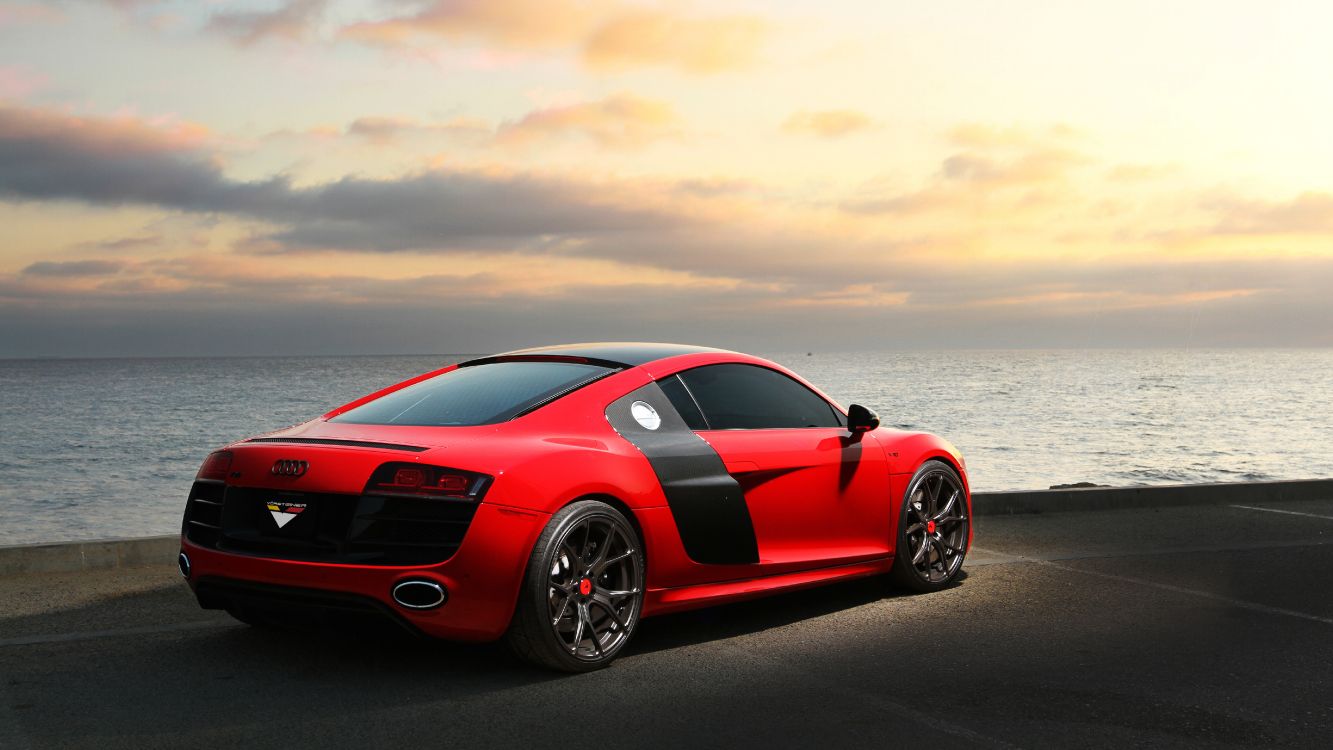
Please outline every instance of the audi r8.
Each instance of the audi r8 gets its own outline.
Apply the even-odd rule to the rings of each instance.
[[[225,610],[249,624],[271,625],[294,613],[335,613],[391,621],[416,634],[463,641],[505,640],[514,653],[539,665],[574,672],[604,667],[625,648],[642,617],[881,573],[913,591],[936,591],[957,579],[971,541],[970,496],[963,456],[946,441],[930,434],[883,428],[873,411],[854,404],[845,409],[798,375],[768,360],[724,350],[671,344],[605,343],[527,349],[460,362],[380,390],[297,426],[235,442],[207,456],[192,484],[184,516],[179,566],[202,607]]]

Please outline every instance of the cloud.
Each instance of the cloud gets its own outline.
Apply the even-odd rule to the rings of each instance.
[[[1067,148],[978,146],[951,154],[916,188],[881,191],[883,199],[900,201],[890,221],[838,213],[837,206],[804,204],[741,180],[609,180],[511,171],[435,169],[382,180],[355,176],[301,186],[281,177],[244,182],[227,176],[210,151],[211,139],[180,125],[0,107],[0,196],[13,200],[73,200],[98,205],[140,204],[217,219],[222,228],[191,255],[168,255],[168,240],[134,263],[118,266],[104,259],[43,261],[0,277],[0,322],[54,342],[79,340],[66,310],[80,308],[85,318],[133,325],[169,309],[174,326],[189,320],[208,329],[238,310],[304,316],[317,309],[329,320],[412,320],[413,339],[431,335],[441,317],[476,332],[524,331],[542,338],[690,338],[854,346],[860,337],[888,345],[930,345],[926,331],[949,331],[951,346],[1086,343],[1093,328],[1100,344],[1161,342],[1188,335],[1191,345],[1260,341],[1253,319],[1279,323],[1291,308],[1307,316],[1328,315],[1333,301],[1320,291],[1333,281],[1333,260],[1240,261],[1202,257],[1176,260],[1078,241],[1054,257],[1048,250],[1075,214],[1096,208],[1072,186],[1082,174],[1100,182],[1106,170],[1084,170],[1085,155]],[[1308,326],[1266,330],[1274,343],[1314,343],[1323,333]],[[1014,209],[1045,187],[1059,198],[1036,217]],[[1036,244],[1042,251],[1026,258],[978,252],[992,234],[1004,250]],[[371,337],[325,346],[375,351]],[[0,326],[0,338],[24,352],[33,348]],[[241,354],[253,341],[235,336],[228,345]],[[155,324],[167,343],[179,339],[171,326]]]
[[[1058,180],[1066,176],[1071,169],[1087,162],[1087,158],[1076,152],[1059,148],[1033,148],[1015,158],[1004,160],[973,153],[959,153],[946,158],[941,165],[940,176],[947,181],[972,183],[995,187],[1007,187],[1028,185]]]
[[[249,45],[268,38],[299,40],[307,36],[322,19],[328,4],[328,0],[287,0],[271,11],[222,11],[213,15],[206,24],[206,30],[220,34],[242,45]]]
[[[222,177],[219,165],[202,151],[209,132],[192,124],[152,124],[133,118],[94,118],[44,110],[0,106],[0,196],[33,200],[71,199],[107,205],[148,204],[198,211],[261,210],[267,200],[281,197],[287,187],[282,179],[263,184],[233,184]]]
[[[966,212],[974,214],[986,204],[1013,209],[1016,201],[1025,209],[1037,208],[1052,202],[1069,201],[1068,196],[1052,195],[1041,191],[1060,186],[1072,178],[1078,170],[1092,161],[1086,154],[1060,146],[1036,145],[1015,150],[1006,145],[999,152],[980,149],[955,153],[943,159],[933,179],[922,187],[888,194],[878,190],[841,201],[840,208],[846,212],[865,215],[884,214],[921,214],[935,212]]]
[[[1148,164],[1134,163],[1116,165],[1107,172],[1107,179],[1112,182],[1128,183],[1137,182],[1145,182],[1163,179],[1177,174],[1181,171],[1179,165],[1171,164]]]
[[[750,66],[756,60],[759,49],[770,32],[769,24],[753,16],[684,17],[661,11],[644,10],[624,14],[609,20],[594,31],[582,49],[582,60],[593,69],[616,70],[653,66],[675,67],[690,73],[709,74]]]
[[[125,263],[119,261],[103,260],[83,260],[77,261],[54,262],[50,261],[36,262],[24,268],[21,273],[25,275],[38,276],[71,277],[104,276],[118,273],[125,267]]]
[[[802,134],[810,134],[826,138],[837,138],[870,129],[874,123],[866,114],[853,110],[826,110],[824,111],[802,111],[794,113],[782,124],[782,130],[789,133]]]
[[[1067,124],[1056,124],[1045,127],[999,126],[982,123],[966,123],[957,126],[948,131],[946,139],[951,145],[967,149],[995,150],[1045,148],[1057,143],[1066,144],[1080,140],[1084,135],[1081,131]]]
[[[413,118],[369,116],[356,119],[346,128],[346,134],[383,147],[416,138],[444,137],[471,145],[522,146],[544,141],[572,138],[583,139],[603,147],[625,149],[641,148],[653,142],[682,137],[681,121],[670,104],[621,91],[602,99],[537,109],[521,117],[495,126],[478,118],[458,117],[442,122],[424,122]]]
[[[670,104],[625,93],[618,93],[600,100],[536,110],[515,121],[502,124],[497,131],[497,141],[503,144],[520,144],[546,138],[570,135],[582,136],[601,146],[621,148],[638,148],[656,140],[680,136],[679,119]]]
[[[469,248],[480,239],[535,240],[548,235],[559,236],[594,234],[671,226],[673,217],[626,204],[592,186],[563,179],[520,174],[497,174],[433,171],[391,180],[344,179],[317,187],[283,192],[272,209],[254,210],[250,214],[290,225],[269,237],[284,248],[338,248],[389,251],[415,249],[457,250]]]
[[[0,66],[0,101],[24,99],[47,84],[49,78],[41,73],[33,71],[29,68],[17,66]]]
[[[67,143],[76,149],[93,151],[107,155],[122,153],[133,156],[194,150],[204,146],[211,134],[207,128],[199,124],[162,119],[151,121],[130,117],[113,117],[107,118],[87,117],[50,109],[30,108],[0,104],[0,141],[17,142],[49,139]]]
[[[392,251],[412,248],[457,249],[484,238],[526,238],[663,228],[676,222],[666,214],[629,204],[614,192],[566,179],[517,173],[429,171],[394,179],[376,180],[351,177],[298,189],[282,176],[247,183],[228,179],[189,128],[159,129],[131,119],[110,120],[0,107],[0,196],[23,200],[77,200],[102,205],[143,204],[193,212],[234,214],[280,225],[269,239],[281,246],[351,248]]]
[[[609,6],[604,2],[580,2],[576,0],[436,0],[425,4],[417,12],[381,20],[360,22],[346,27],[340,32],[343,37],[385,46],[407,45],[425,38],[474,39],[509,48],[530,49],[547,49],[564,46],[579,38]]]
[[[144,248],[161,245],[165,239],[163,235],[156,233],[149,233],[139,235],[100,240],[84,244],[83,246],[99,250],[113,252],[123,252],[139,250]]]
[[[0,29],[12,26],[56,23],[64,19],[62,11],[47,4],[33,3],[6,3],[0,6]]]
[[[493,351],[549,341],[651,339],[680,340],[760,351],[930,347],[1086,346],[1092,340],[1103,346],[1333,345],[1328,329],[1299,323],[1328,317],[1333,303],[1323,291],[1333,278],[1333,261],[1307,261],[1282,267],[1262,262],[1084,265],[1061,268],[1048,263],[988,265],[947,274],[912,268],[899,283],[911,293],[868,283],[809,297],[813,302],[791,305],[791,291],[759,285],[662,285],[625,279],[594,286],[563,280],[536,292],[516,293],[502,273],[385,279],[320,273],[318,265],[294,269],[289,258],[271,267],[236,272],[232,261],[217,259],[216,268],[186,260],[159,269],[165,280],[65,288],[37,286],[58,280],[0,276],[0,349],[16,357],[49,354],[264,354]],[[1122,286],[1127,279],[1148,281],[1144,289]],[[996,297],[996,290],[1009,284],[1007,297]]]
[[[1233,197],[1216,198],[1205,201],[1203,207],[1220,218],[1213,231],[1220,234],[1275,234],[1326,233],[1333,232],[1333,195],[1325,192],[1306,192],[1286,201],[1272,201],[1250,200]]]
[[[489,140],[493,134],[491,126],[484,121],[473,118],[459,117],[440,123],[428,123],[409,118],[383,117],[368,116],[356,119],[347,127],[346,134],[360,137],[379,145],[386,145],[395,143],[402,139],[424,136],[438,136],[457,137],[472,141]]]
[[[710,74],[751,64],[770,31],[768,24],[754,15],[698,16],[604,0],[434,0],[412,13],[381,20],[360,22],[343,28],[339,36],[379,46],[411,48],[437,39],[473,41],[519,52],[572,52],[588,67],[601,70],[620,70],[643,67],[672,67],[689,73]]]

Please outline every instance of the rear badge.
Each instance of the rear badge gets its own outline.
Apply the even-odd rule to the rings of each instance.
[[[643,427],[649,430],[657,430],[661,423],[661,418],[657,411],[649,404],[643,401],[634,401],[630,406],[631,416]]]
[[[306,509],[306,504],[278,501],[271,501],[265,505],[279,528],[283,527],[298,515]]]

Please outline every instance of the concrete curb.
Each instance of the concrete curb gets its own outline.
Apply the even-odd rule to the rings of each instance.
[[[1333,479],[1179,485],[974,493],[973,511],[976,516],[1093,511],[1136,508],[1198,505],[1249,504],[1333,499]],[[164,536],[7,546],[0,546],[0,577],[39,573],[111,569],[174,563],[179,547],[179,536]]]
[[[174,563],[180,548],[179,536],[163,536],[7,546],[0,547],[0,577],[49,572],[75,572],[85,570],[99,570]]]

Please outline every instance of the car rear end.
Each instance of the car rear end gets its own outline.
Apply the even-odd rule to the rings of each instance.
[[[460,640],[487,640],[499,637],[508,622],[526,554],[546,520],[542,513],[481,502],[492,488],[492,475],[432,463],[430,447],[400,445],[389,447],[329,439],[325,444],[244,441],[209,456],[192,486],[182,529],[181,568],[203,607],[232,610],[239,617],[351,615],[392,622],[414,632]]]

